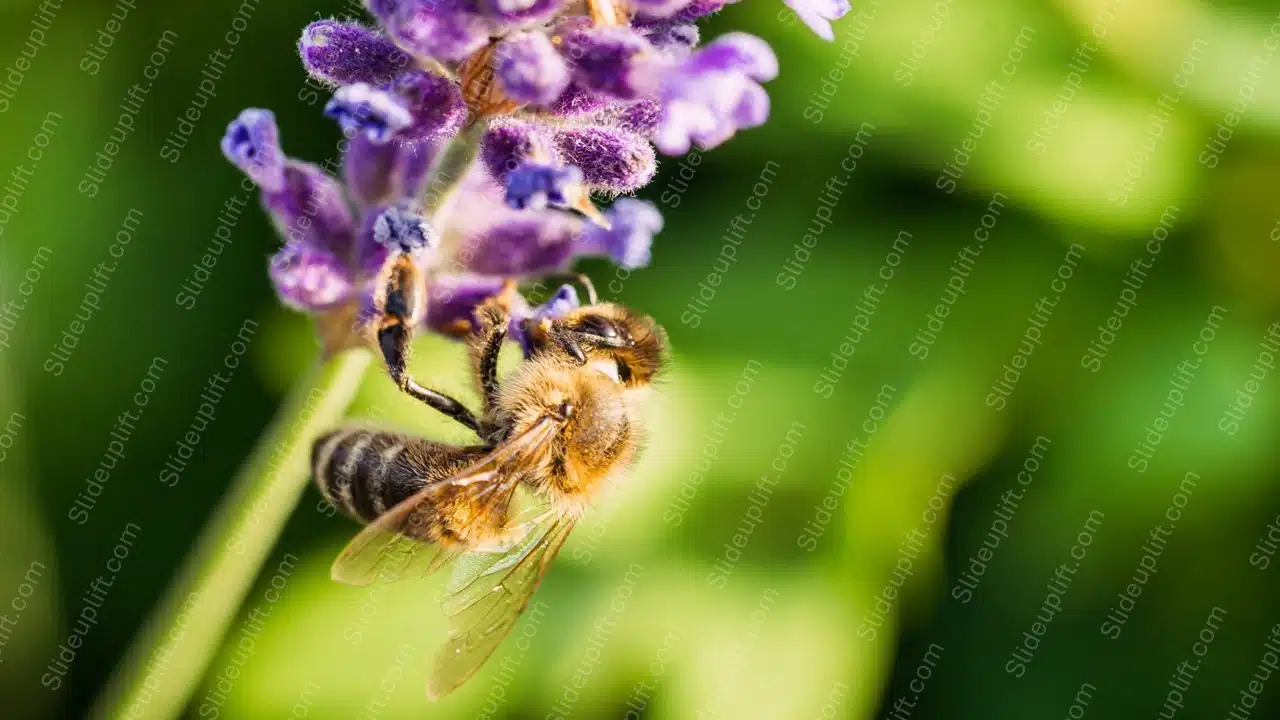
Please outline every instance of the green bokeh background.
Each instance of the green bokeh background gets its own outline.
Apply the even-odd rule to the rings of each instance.
[[[650,267],[621,280],[607,264],[584,264],[605,294],[654,314],[670,332],[674,366],[652,413],[653,436],[640,469],[617,485],[570,541],[538,594],[544,613],[519,627],[482,673],[455,695],[428,707],[422,688],[442,626],[432,580],[372,592],[331,584],[327,565],[356,527],[319,511],[319,496],[309,488],[186,713],[194,717],[545,717],[586,668],[575,717],[888,718],[902,697],[912,718],[1131,718],[1159,713],[1182,660],[1200,661],[1177,717],[1224,717],[1251,681],[1279,615],[1276,576],[1254,554],[1277,516],[1277,381],[1268,370],[1234,436],[1218,425],[1246,382],[1277,312],[1280,253],[1280,62],[1262,66],[1252,98],[1214,168],[1199,158],[1240,93],[1252,57],[1263,57],[1276,9],[1258,1],[983,0],[860,2],[825,45],[770,0],[732,5],[704,27],[704,37],[739,28],[769,39],[781,58],[770,123],[704,155],[692,171],[669,158],[647,191],[667,216]],[[21,298],[19,283],[43,247],[43,268],[0,361],[0,586],[0,610],[15,618],[12,599],[31,593],[0,647],[0,704],[6,717],[78,717],[87,712],[287,390],[316,352],[306,321],[276,305],[263,269],[278,240],[256,207],[245,213],[193,310],[173,300],[210,242],[220,206],[241,189],[216,147],[225,124],[246,105],[274,109],[289,153],[320,162],[341,136],[321,114],[291,47],[307,21],[352,12],[339,2],[261,2],[176,165],[161,158],[161,146],[195,96],[205,58],[222,45],[238,3],[138,3],[94,76],[78,68],[112,4],[64,2],[42,48],[0,121],[0,179],[22,162],[49,111],[62,116],[0,240],[0,303]],[[260,324],[192,464],[173,489],[158,477],[246,318]],[[179,36],[98,196],[76,188],[163,31]],[[156,355],[169,363],[87,525],[67,514]],[[61,376],[43,369],[129,207],[145,215]],[[1080,364],[1167,204],[1179,207],[1178,219],[1098,373]],[[55,691],[40,682],[128,522],[141,528],[68,675]],[[927,359],[908,352],[996,191],[1008,200]],[[1073,242],[1085,249],[1003,411],[986,402]],[[1092,511],[1103,516],[1024,677],[1005,671]],[[792,290],[775,282],[864,122],[875,128]],[[697,328],[681,318],[721,251],[722,237],[768,162],[776,174]],[[953,194],[934,183],[965,137],[1021,26],[1035,30]],[[371,373],[351,414],[436,437],[462,437]],[[1040,436],[1038,467],[970,603],[951,596]],[[957,478],[880,630],[860,633],[943,474]],[[1118,640],[1099,629],[1138,567],[1144,541],[1173,502],[1183,513]],[[1145,473],[1128,466],[1216,305],[1226,309]],[[912,238],[829,398],[814,389],[859,314],[857,306],[905,229]],[[846,445],[860,437],[880,395],[883,416],[812,552],[797,540],[836,483]],[[1114,15],[1042,155],[1028,149],[1101,12]],[[416,372],[471,400],[459,345],[429,337],[419,343]],[[721,585],[708,579],[751,508],[750,492],[771,467],[784,468],[732,572]],[[17,58],[36,4],[0,2],[0,64]],[[706,435],[732,402],[740,405],[703,476]],[[1125,204],[1110,197],[1146,141],[1151,147]],[[240,668],[235,651],[255,609],[268,614]],[[1264,684],[1250,718],[1276,715],[1276,680]],[[1212,608],[1221,610],[1203,656],[1194,648]],[[1152,121],[1160,93],[1182,93],[1166,119]],[[627,715],[634,687],[653,686],[644,708]],[[594,648],[592,628],[604,617],[618,628]],[[897,74],[913,53],[922,56],[909,86]],[[1192,494],[1175,495],[1187,471],[1200,475]],[[820,123],[809,109],[829,78]],[[240,670],[222,701],[217,677]],[[281,599],[266,602],[275,575]]]

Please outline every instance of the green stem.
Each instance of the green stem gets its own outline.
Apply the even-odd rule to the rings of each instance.
[[[303,492],[310,474],[309,459],[313,440],[340,421],[354,397],[374,356],[360,347],[325,360],[292,390],[283,410],[259,442],[228,497],[221,504],[175,582],[97,702],[93,716],[111,718],[172,718],[180,715],[218,649],[225,634]]]
[[[480,117],[450,142],[444,149],[433,165],[423,187],[421,200],[427,215],[438,228],[443,225],[442,218],[436,217],[459,185],[462,178],[478,154],[481,142],[488,127],[488,120]]]

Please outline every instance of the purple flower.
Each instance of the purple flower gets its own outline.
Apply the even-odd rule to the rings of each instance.
[[[411,113],[412,123],[403,131],[402,136],[410,141],[433,140],[449,137],[459,132],[467,117],[467,109],[458,86],[449,79],[433,73],[412,69],[400,75],[394,80],[390,89]]]
[[[628,198],[620,198],[606,211],[609,227],[594,226],[587,229],[582,242],[583,254],[597,254],[610,256],[618,265],[628,269],[635,269],[647,265],[650,260],[650,251],[653,238],[663,228],[663,217],[653,204]]]
[[[229,125],[221,143],[221,149],[225,157],[244,172],[257,184],[265,189],[279,189],[284,184],[284,157],[280,148],[278,132],[273,113],[267,110],[251,108],[245,110]]]
[[[566,34],[561,52],[569,62],[574,80],[582,86],[596,93],[621,99],[631,100],[642,96],[647,89],[644,85],[647,65],[652,62],[655,51],[644,37],[630,28],[613,26],[581,29]]]
[[[640,15],[646,18],[667,18],[686,8],[692,0],[630,0],[633,6]]]
[[[570,207],[575,189],[582,183],[582,173],[578,168],[571,166],[560,166],[527,162],[507,173],[505,201],[511,208],[539,210],[548,207]]]
[[[583,235],[583,222],[574,216],[560,212],[523,211],[513,216],[500,216],[488,227],[477,232],[466,240],[462,254],[467,258],[466,269],[470,272],[497,276],[520,277],[533,276],[566,270],[574,258],[585,253],[580,251],[580,239]]]
[[[415,143],[397,142],[377,144],[360,134],[352,138],[343,162],[344,180],[355,201],[365,206],[390,204],[399,198],[413,197],[417,194],[432,162],[436,156],[436,146],[429,143]]]
[[[768,81],[777,76],[777,60],[769,46],[760,39],[742,33],[731,33],[721,37],[691,56],[664,78],[661,96],[663,110],[653,140],[664,153],[675,155],[686,153],[694,141],[704,148],[711,148],[732,137],[737,130],[757,126],[767,120],[770,102],[758,81]]]
[[[508,97],[521,102],[545,105],[552,103],[564,92],[570,81],[569,67],[546,35],[538,32],[523,32],[509,37],[499,44],[496,72]]]
[[[299,40],[298,48],[304,65],[313,77],[337,85],[364,83],[375,85],[384,85],[410,65],[410,58],[390,40],[374,30],[355,23],[340,22],[335,20],[323,20],[309,24]]]
[[[505,185],[509,173],[537,154],[543,154],[550,143],[550,137],[541,127],[530,121],[514,118],[503,118],[492,123],[486,132],[481,145],[481,159],[493,179],[500,184]]]
[[[347,299],[351,291],[351,277],[345,263],[330,252],[305,245],[290,243],[272,257],[269,267],[269,274],[280,298],[287,305],[300,311],[316,311],[328,309]]]
[[[691,24],[671,24],[654,26],[646,29],[645,36],[653,47],[667,57],[673,60],[683,60],[691,53],[698,43],[700,35],[696,26]]]
[[[372,2],[370,8],[381,19],[391,35],[404,50],[444,62],[459,62],[483,47],[489,40],[488,25],[482,16],[474,12],[471,0],[400,0],[396,2]]]
[[[364,83],[357,83],[339,88],[326,106],[324,112],[326,116],[335,119],[348,135],[361,133],[374,143],[386,143],[393,134],[411,125],[415,119],[410,113],[393,95]]]
[[[840,18],[849,12],[851,6],[848,0],[783,0],[808,27],[821,37],[829,41],[834,40],[834,35],[831,22]]]
[[[582,182],[590,188],[615,193],[631,192],[647,185],[656,173],[656,158],[652,147],[644,136],[615,127],[565,127],[554,134],[553,144],[558,155],[567,164],[580,169]]]
[[[426,326],[438,333],[453,337],[464,337],[471,332],[475,324],[475,310],[480,304],[502,292],[508,283],[508,279],[498,276],[467,274],[452,274],[435,277],[428,288],[427,311],[425,321]],[[525,306],[521,304],[512,308],[512,315],[525,312]]]
[[[434,233],[427,220],[420,214],[406,207],[397,205],[388,208],[378,215],[373,226],[373,238],[380,246],[404,252],[413,252],[428,248],[434,239]]]
[[[655,22],[666,22],[689,23],[718,12],[727,4],[731,4],[738,0],[692,0],[681,9],[669,16],[650,14],[641,5],[638,19],[641,24],[651,24]]]

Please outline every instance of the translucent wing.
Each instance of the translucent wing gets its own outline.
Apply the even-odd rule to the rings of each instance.
[[[485,531],[504,520],[514,492],[522,477],[527,458],[552,438],[561,424],[552,417],[544,416],[520,434],[509,439],[465,470],[446,480],[429,485],[377,518],[352,539],[333,564],[330,575],[336,581],[359,586],[430,575],[483,539]],[[450,538],[459,538],[458,542],[431,543],[426,538],[439,537],[446,529]]]
[[[451,692],[472,676],[491,655],[514,626],[574,525],[575,518],[545,509],[521,541],[504,553],[470,553],[456,571],[444,598],[443,607],[449,623],[449,636],[437,653],[428,685],[428,697],[437,699]]]

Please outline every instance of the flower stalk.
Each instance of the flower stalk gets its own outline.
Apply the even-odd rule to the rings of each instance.
[[[447,207],[449,200],[479,153],[480,146],[489,124],[487,118],[482,117],[474,119],[453,141],[448,143],[434,163],[423,186],[422,204],[425,215],[437,225],[443,225],[442,220],[439,216],[441,209]]]
[[[305,488],[310,475],[309,460],[313,440],[342,420],[374,357],[368,350],[356,347],[321,361],[291,392],[282,411],[261,439],[233,486],[206,527],[180,573],[97,702],[92,716],[101,718],[166,719],[180,716],[203,676]]]

